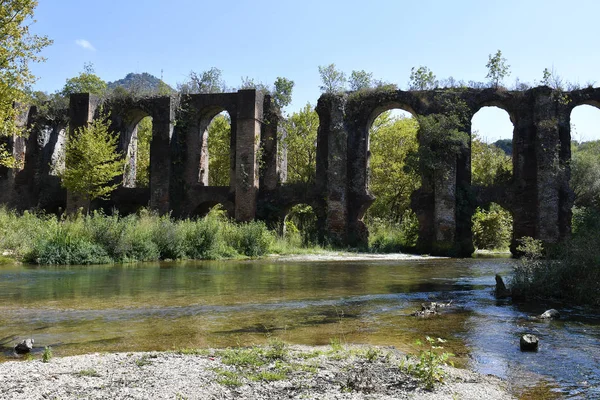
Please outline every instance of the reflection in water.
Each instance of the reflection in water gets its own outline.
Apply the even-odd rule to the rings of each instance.
[[[576,397],[581,390],[588,395],[598,395],[600,355],[600,322],[584,310],[561,308],[562,321],[532,322],[527,316],[538,314],[552,305],[539,304],[529,308],[494,299],[492,293],[495,273],[507,274],[513,261],[506,259],[474,259],[469,260],[378,261],[358,262],[284,262],[270,260],[235,262],[192,262],[107,266],[33,267],[17,266],[0,268],[0,349],[7,360],[17,339],[33,336],[39,349],[51,344],[57,356],[99,351],[165,350],[189,347],[214,347],[262,343],[272,334],[292,343],[324,345],[334,337],[348,342],[395,346],[406,351],[415,351],[414,341],[427,335],[448,339],[446,349],[456,354],[459,365],[468,364],[481,372],[495,374],[519,385],[534,384],[543,376],[563,391]],[[421,319],[409,316],[425,301],[451,300],[455,306],[435,318]],[[520,353],[517,339],[524,332],[533,332],[542,339],[539,353]]]

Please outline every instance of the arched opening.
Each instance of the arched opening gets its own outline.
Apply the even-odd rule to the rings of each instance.
[[[600,103],[598,106],[582,105],[576,107],[572,110],[570,118],[571,128],[571,177],[570,186],[575,195],[573,213],[575,218],[585,209],[600,209]]]
[[[125,164],[122,183],[124,187],[132,188],[137,187],[149,187],[150,175],[150,146],[152,138],[152,118],[146,114],[138,120],[130,129],[130,134],[125,136],[129,138],[125,155]]]
[[[230,186],[232,166],[231,151],[231,117],[227,111],[223,111],[212,117],[204,131],[202,141],[202,149],[200,161],[200,169],[198,178],[199,182],[205,186]]]
[[[318,241],[318,237],[317,216],[312,206],[301,203],[292,206],[284,217],[283,226],[283,235],[287,242],[289,244],[294,247],[308,247],[316,245]]]
[[[415,163],[418,149],[417,134],[419,124],[410,112],[397,108],[378,111],[369,128],[367,150],[367,190],[375,199],[365,212],[363,220],[369,231],[369,246],[378,251],[399,251],[414,248],[418,238],[419,222],[410,205],[412,193],[421,186],[421,178]]]
[[[501,206],[510,200],[504,197],[508,193],[505,189],[512,179],[513,164],[512,155],[512,145],[514,128],[509,115],[506,111],[494,106],[481,108],[472,118],[471,148],[471,183],[474,187],[480,206],[476,208],[471,220],[473,236],[473,244],[477,250],[508,252],[513,233],[513,220],[511,212]]]

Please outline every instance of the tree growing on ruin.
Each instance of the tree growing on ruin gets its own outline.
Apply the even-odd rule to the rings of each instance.
[[[319,89],[324,93],[339,93],[344,91],[347,79],[344,72],[337,70],[335,65],[333,63],[327,66],[319,66],[318,68],[321,79],[322,84]]]
[[[0,136],[10,136],[18,132],[15,119],[18,112],[13,106],[13,102],[21,102],[26,98],[25,89],[36,80],[29,68],[30,62],[41,62],[46,60],[38,54],[45,47],[53,42],[45,36],[32,35],[29,31],[30,26],[33,22],[34,10],[38,2],[34,0],[2,0],[0,4]],[[0,165],[10,165],[15,161],[4,147],[0,146]]]
[[[65,150],[65,169],[59,174],[63,186],[68,190],[81,196],[85,202],[85,211],[89,212],[91,201],[97,198],[106,198],[119,184],[113,182],[116,177],[123,174],[124,162],[122,155],[117,152],[118,137],[109,131],[109,123],[107,118],[98,118],[88,125],[78,129],[68,139]]]
[[[437,82],[436,77],[433,73],[428,67],[424,66],[420,66],[419,68],[411,67],[411,73],[409,83],[409,90],[424,90],[433,89],[437,86]]]
[[[61,92],[62,95],[67,97],[71,94],[76,93],[88,93],[101,96],[106,92],[107,87],[107,83],[96,74],[92,63],[85,63],[83,70],[78,76],[67,79],[65,84]]]
[[[488,58],[488,62],[486,66],[488,73],[485,78],[489,78],[491,83],[493,87],[498,88],[501,84],[504,78],[510,75],[510,70],[509,72],[510,65],[506,64],[506,59],[502,55],[501,49],[497,51],[492,57],[491,53]]]
[[[350,90],[356,91],[373,87],[373,74],[367,72],[363,70],[358,71],[354,69],[351,73],[349,82]]]

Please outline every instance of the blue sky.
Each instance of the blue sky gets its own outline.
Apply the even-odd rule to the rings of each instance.
[[[375,77],[406,88],[411,67],[427,66],[440,78],[452,77],[463,80],[485,81],[487,56],[500,48],[510,67],[511,73],[504,83],[511,86],[517,77],[522,81],[533,83],[540,80],[544,68],[552,68],[564,79],[584,85],[590,81],[600,85],[600,55],[597,30],[600,11],[600,1],[519,0],[453,1],[376,1],[291,1],[231,0],[227,2],[184,0],[124,0],[118,1],[40,0],[35,13],[37,22],[31,28],[34,33],[47,34],[55,43],[42,52],[48,61],[31,66],[38,79],[36,89],[52,92],[60,89],[67,78],[76,76],[87,62],[92,62],[98,75],[107,81],[120,79],[130,72],[149,72],[173,86],[184,80],[191,70],[199,72],[214,67],[221,69],[228,86],[238,86],[243,76],[271,84],[279,75],[296,81],[293,102],[288,111],[298,110],[308,102],[315,104],[320,94],[318,66],[333,63],[348,74],[353,70],[367,70]],[[511,136],[512,126],[504,111],[484,110],[476,115],[473,125],[488,140]],[[575,110],[574,121],[577,134],[588,140],[600,139],[600,110],[585,106]]]

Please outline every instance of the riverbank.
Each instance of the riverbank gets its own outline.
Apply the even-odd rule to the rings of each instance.
[[[0,393],[10,399],[75,398],[102,399],[124,398],[137,399],[270,399],[293,398],[316,399],[484,399],[513,399],[504,382],[497,378],[447,366],[441,367],[445,378],[431,390],[426,390],[422,380],[407,372],[405,355],[392,348],[352,346],[324,347],[289,346],[276,343],[274,345],[244,349],[206,350],[187,350],[168,352],[94,354],[50,359],[46,364],[40,360],[28,361],[15,361],[0,363]]]

